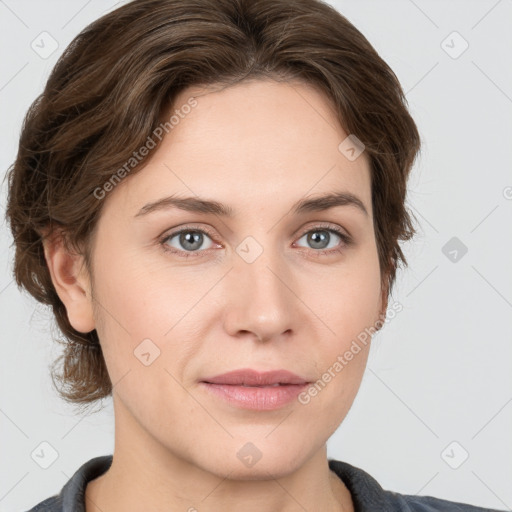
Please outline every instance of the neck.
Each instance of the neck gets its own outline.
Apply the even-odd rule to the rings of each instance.
[[[88,484],[85,491],[86,512],[119,512],[129,510],[150,510],[157,512],[180,510],[191,512],[203,512],[243,510],[247,512],[295,512],[307,510],[322,510],[328,512],[355,512],[350,493],[340,478],[329,469],[325,444],[299,467],[292,471],[268,471],[260,464],[260,471],[249,477],[241,477],[233,471],[223,474],[201,465],[200,461],[186,460],[161,444],[139,425],[129,421],[119,421],[116,416],[115,448],[112,464],[108,471]]]

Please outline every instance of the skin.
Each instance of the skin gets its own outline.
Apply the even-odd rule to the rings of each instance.
[[[67,251],[57,242],[46,244],[45,252],[52,278],[74,328],[84,333],[97,328],[109,374],[114,385],[115,447],[112,468],[88,484],[86,491],[86,512],[147,510],[292,512],[301,510],[354,511],[351,495],[342,481],[327,466],[326,442],[347,415],[359,388],[368,357],[369,343],[306,406],[296,401],[272,412],[243,410],[210,395],[198,382],[203,378],[239,368],[286,369],[315,382],[349,347],[358,334],[384,317],[388,294],[382,287],[372,213],[369,162],[365,153],[351,162],[337,148],[346,136],[325,96],[307,84],[256,80],[221,89],[187,89],[178,96],[175,105],[183,105],[193,95],[199,104],[170,131],[142,171],[123,180],[107,197],[94,235],[92,277],[85,269],[81,256]],[[134,218],[145,204],[172,194],[213,199],[234,208],[234,218],[169,209]],[[295,201],[333,191],[348,191],[359,197],[369,213],[368,217],[351,205],[297,215],[289,213]],[[348,246],[332,232],[327,249],[342,250],[318,256],[319,249],[308,240],[307,232],[325,232],[326,226],[338,227],[354,239]],[[205,235],[198,251],[180,243],[179,235],[162,243],[162,237],[190,223],[193,229],[210,229],[214,236]],[[160,348],[160,356],[146,367],[133,352],[147,337]],[[252,236],[264,251],[250,264],[235,251],[247,236]],[[251,468],[242,463],[236,453],[249,441],[263,454]],[[165,246],[185,254],[194,252],[188,259],[164,250]]]

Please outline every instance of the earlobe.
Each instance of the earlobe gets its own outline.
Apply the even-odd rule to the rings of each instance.
[[[95,329],[95,323],[93,313],[90,278],[86,269],[83,256],[67,249],[64,243],[61,232],[57,232],[50,237],[44,239],[43,244],[45,257],[50,273],[53,284],[59,297],[65,306],[70,324],[76,330],[83,333],[87,333]]]

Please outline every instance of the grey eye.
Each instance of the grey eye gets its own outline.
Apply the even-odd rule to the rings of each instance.
[[[334,231],[329,229],[314,229],[303,235],[300,239],[306,238],[306,242],[310,244],[310,248],[322,250],[332,248],[336,246],[341,239],[340,235]],[[334,235],[334,245],[328,246],[332,239],[332,235]],[[338,239],[336,242],[336,237]]]
[[[182,230],[171,235],[166,239],[166,243],[175,249],[189,251],[193,252],[201,249],[206,237],[210,238],[207,234],[200,230]],[[173,239],[177,239],[178,243],[178,246],[174,245],[170,243]]]

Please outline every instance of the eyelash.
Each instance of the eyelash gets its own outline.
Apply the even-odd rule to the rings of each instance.
[[[175,249],[170,249],[166,242],[178,235],[185,232],[196,232],[208,235],[214,242],[214,234],[205,228],[196,228],[192,226],[185,226],[184,228],[166,235],[160,239],[160,244],[165,252],[177,255],[182,258],[197,257],[203,257],[208,250],[190,251],[179,251]],[[350,236],[342,232],[339,228],[331,226],[330,227],[318,225],[303,232],[299,237],[299,239],[305,235],[317,231],[325,231],[332,232],[339,236],[343,243],[342,247],[334,249],[318,250],[311,249],[316,256],[330,255],[343,252],[346,248],[352,244],[352,240]]]

